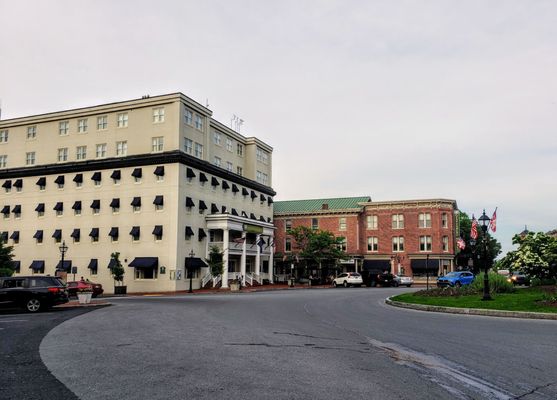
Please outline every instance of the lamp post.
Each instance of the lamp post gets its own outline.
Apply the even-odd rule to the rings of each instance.
[[[426,290],[429,290],[429,254],[427,254],[426,257]]]
[[[488,273],[489,265],[487,251],[487,232],[490,219],[485,213],[485,209],[484,208],[482,215],[478,220],[480,224],[483,235],[482,236],[482,250],[484,273],[484,279],[483,296],[482,300],[485,301],[492,300],[490,294]]]
[[[65,241],[63,241],[61,246],[59,246],[59,250],[61,254],[61,263],[60,270],[62,270],[67,272],[69,272],[65,270],[64,264],[64,260],[65,254],[68,250],[68,246],[66,244],[65,246]],[[75,280],[75,274],[74,276],[74,282]]]
[[[193,249],[189,252],[190,262],[187,269],[189,274],[189,288],[188,293],[193,293],[192,286],[192,275],[193,277],[192,269],[193,259],[195,255]]]

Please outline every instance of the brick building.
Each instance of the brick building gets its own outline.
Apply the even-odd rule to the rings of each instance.
[[[456,201],[441,199],[372,202],[370,196],[359,197],[284,201],[275,202],[274,209],[275,238],[277,259],[276,270],[277,274],[288,273],[288,267],[296,263],[296,247],[287,231],[300,225],[332,232],[335,236],[344,238],[344,248],[350,259],[342,261],[342,268],[347,271],[374,270],[386,270],[396,273],[418,276],[426,274],[426,267],[432,275],[453,271],[456,248],[458,212]]]

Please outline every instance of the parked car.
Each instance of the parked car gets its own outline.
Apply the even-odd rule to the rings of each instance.
[[[86,291],[92,291],[92,297],[95,298],[103,294],[104,291],[102,285],[97,283],[86,281],[71,281],[67,283],[68,287],[68,292],[69,296],[77,296],[77,292]]]
[[[453,287],[459,287],[470,284],[474,281],[474,276],[471,272],[467,271],[456,271],[454,272],[450,272],[443,276],[437,277],[437,287],[446,287],[448,286]]]
[[[530,278],[526,275],[522,273],[518,272],[514,272],[509,276],[508,281],[514,285],[522,285],[529,286],[530,284]]]
[[[359,273],[351,272],[346,273],[342,273],[335,278],[332,282],[333,287],[337,287],[337,286],[341,285],[345,287],[354,286],[361,286],[363,283],[362,277]]]
[[[381,286],[397,286],[398,283],[395,280],[395,276],[389,272],[367,271],[362,271],[362,278],[365,285],[370,287]]]
[[[395,275],[394,277],[395,285],[393,286],[402,286],[411,287],[411,286],[414,282],[413,278],[408,276],[400,275]]]
[[[68,302],[68,293],[66,285],[60,278],[51,276],[19,276],[17,277],[6,277],[0,278],[0,305],[11,307],[15,306],[23,308],[29,312],[37,312],[40,310],[45,310],[52,306]]]

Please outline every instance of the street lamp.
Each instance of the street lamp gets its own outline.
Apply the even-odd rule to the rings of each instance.
[[[477,219],[480,223],[481,229],[483,233],[482,240],[483,263],[484,269],[484,277],[483,296],[482,300],[484,301],[491,300],[489,285],[488,270],[489,267],[487,251],[487,232],[490,219],[486,214],[484,208],[482,215]]]
[[[190,260],[190,262],[187,269],[189,274],[189,289],[188,293],[193,293],[192,286],[192,278],[193,274],[192,271],[193,259],[195,255],[193,248],[189,254]]]
[[[60,270],[67,272],[64,266],[64,258],[65,254],[68,250],[68,246],[65,245],[65,241],[63,241],[61,246],[59,246],[59,250],[61,254],[61,261]],[[75,276],[74,279],[75,281]]]
[[[429,254],[427,254],[426,257],[426,290],[429,290]]]

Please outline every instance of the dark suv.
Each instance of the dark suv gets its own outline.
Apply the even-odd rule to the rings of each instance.
[[[14,306],[21,307],[30,312],[36,312],[40,310],[45,310],[52,306],[68,302],[68,294],[65,282],[58,277],[48,276],[20,276],[16,277],[6,277],[0,278],[0,306]]]
[[[364,270],[361,273],[364,285],[369,287],[382,286],[397,286],[398,282],[395,280],[395,276],[389,272],[385,271]]]

